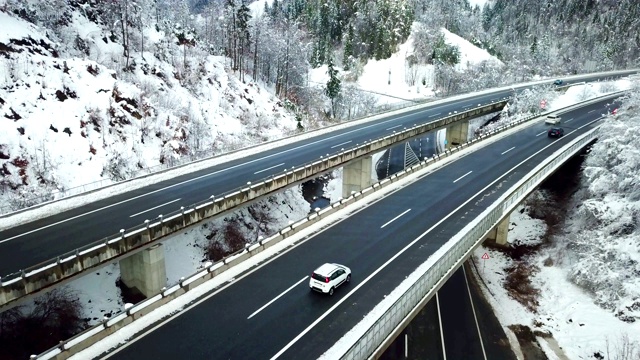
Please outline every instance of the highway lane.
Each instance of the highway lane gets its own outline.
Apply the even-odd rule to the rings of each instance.
[[[457,269],[450,279],[446,282],[438,292],[438,296],[431,299],[409,325],[402,332],[382,355],[381,360],[401,359],[432,360],[444,360],[445,356],[450,359],[517,359],[509,345],[509,341],[491,306],[485,298],[470,271],[470,263],[466,262],[464,266]]]
[[[457,160],[355,213],[347,219],[337,223],[223,287],[207,298],[122,348],[112,357],[124,359],[170,359],[188,355],[194,359],[267,359],[277,356],[284,359],[317,358],[366,315],[370,310],[432,254],[523,176],[572,137],[591,128],[589,122],[599,110],[605,113],[603,103],[567,114],[574,120],[565,137],[557,140],[536,135],[548,128],[542,121],[488,145]],[[308,288],[307,277],[314,268],[327,261],[343,263],[352,268],[353,274],[352,282],[338,289],[333,297],[312,293]]]
[[[0,232],[0,276],[16,272],[117,233],[121,229],[127,229],[142,224],[145,219],[153,219],[205,199],[212,195],[219,195],[263,178],[281,173],[283,169],[317,160],[320,156],[334,152],[338,149],[390,134],[395,130],[430,121],[454,111],[497,100],[510,95],[511,89],[493,93],[480,95],[471,99],[449,102],[395,116],[389,116],[377,121],[344,130],[338,130],[313,139],[294,142],[265,152],[216,166],[93,203]]]

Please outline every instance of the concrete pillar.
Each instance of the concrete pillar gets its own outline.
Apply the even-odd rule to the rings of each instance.
[[[343,168],[343,198],[346,198],[350,196],[352,191],[359,191],[367,187],[371,186],[372,182],[371,178],[372,174],[372,156],[367,156],[348,163]]]
[[[166,286],[166,273],[164,255],[164,250],[161,244],[156,244],[151,247],[126,258],[120,260],[119,264],[122,282],[129,288],[134,288],[146,297],[150,297],[159,293],[162,288]]]
[[[469,121],[461,121],[446,128],[446,147],[447,149],[453,146],[456,146],[467,142],[468,136]]]
[[[491,230],[487,236],[486,240],[490,240],[495,242],[495,244],[500,246],[504,246],[508,245],[508,230],[509,226],[510,216],[507,216],[504,220],[499,223],[495,228]]]

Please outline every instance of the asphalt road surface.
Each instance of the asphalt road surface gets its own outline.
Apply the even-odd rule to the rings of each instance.
[[[173,359],[187,356],[191,359],[284,359],[317,358],[334,344],[431,255],[537,165],[573,138],[593,128],[601,113],[607,113],[607,101],[563,114],[564,137],[559,139],[547,138],[548,127],[542,120],[515,133],[498,139],[422,177],[410,186],[404,187],[358,211],[235,279],[207,297],[118,349],[112,357],[123,359]],[[308,290],[308,274],[324,262],[337,262],[351,267],[353,274],[351,283],[339,287],[333,296],[325,296]],[[455,352],[446,342],[471,335],[458,334],[445,327],[457,325],[449,318],[444,324],[445,337],[447,351]],[[478,345],[469,337],[470,346],[476,354]],[[466,315],[463,326],[472,327]]]
[[[403,332],[389,347],[382,356],[380,360],[393,360],[397,359],[416,360],[439,360],[450,359],[490,359],[515,360],[516,356],[511,349],[505,333],[496,317],[470,272],[467,262],[463,268],[459,268],[455,273],[443,286],[438,293],[438,298],[432,298],[411,323],[405,328]]]
[[[0,232],[0,276],[5,276],[33,266],[115,234],[121,229],[126,229],[142,224],[145,219],[155,219],[161,214],[167,214],[206,199],[211,196],[225,193],[244,185],[249,181],[254,182],[272,175],[281,173],[283,169],[317,160],[322,155],[391,133],[401,128],[431,121],[455,111],[459,111],[501,99],[510,95],[512,91],[508,90],[475,96],[470,99],[450,102],[386,118],[345,130],[339,130],[310,139],[291,143],[274,149],[165,181],[64,212],[42,219],[8,229]],[[593,75],[587,81],[599,79]]]

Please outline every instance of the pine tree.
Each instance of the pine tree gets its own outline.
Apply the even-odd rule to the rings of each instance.
[[[249,8],[248,8],[243,0],[241,4],[237,11],[236,22],[236,27],[238,42],[238,67],[240,71],[240,80],[244,82],[244,74],[243,67],[245,54],[247,53],[250,46],[249,20],[251,17]]]
[[[343,67],[345,71],[350,70],[352,60],[353,52],[353,39],[354,35],[353,30],[353,26],[350,24],[348,28],[347,34],[344,41],[343,62]]]
[[[335,107],[336,103],[341,91],[341,81],[338,77],[338,71],[334,67],[333,59],[331,56],[328,61],[328,67],[327,74],[329,75],[329,79],[326,84],[325,93],[331,101],[332,118],[333,116],[335,119]]]

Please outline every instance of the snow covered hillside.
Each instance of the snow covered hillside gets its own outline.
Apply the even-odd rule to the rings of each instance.
[[[415,62],[414,44],[415,38],[413,34],[420,23],[415,23],[411,34],[406,41],[398,46],[398,50],[392,54],[390,58],[378,60],[372,59],[368,60],[364,66],[342,73],[344,81],[343,85],[346,91],[359,91],[361,96],[370,95],[376,104],[389,104],[400,103],[407,100],[422,100],[434,97],[435,78],[433,65]],[[502,64],[498,59],[464,39],[450,32],[442,27],[440,31],[446,43],[457,48],[460,52],[460,63],[457,67],[462,71],[468,67],[487,62],[498,65]],[[322,86],[328,81],[327,66],[324,65],[309,71],[310,83]]]
[[[567,223],[567,233],[563,245],[573,256],[565,261],[570,271],[570,277],[573,282],[590,292],[594,297],[596,303],[615,314],[620,320],[628,322],[640,321],[640,147],[637,142],[640,137],[640,114],[636,111],[640,105],[640,95],[635,87],[616,114],[610,115],[600,130],[599,140],[593,147],[585,163],[583,189],[574,197],[574,205]]]
[[[68,5],[64,14],[64,22],[55,30],[40,28],[0,9],[0,80],[0,112],[3,122],[0,138],[0,201],[16,209],[32,203],[36,197],[54,198],[56,190],[66,189],[100,180],[116,181],[132,177],[144,169],[170,165],[182,159],[202,158],[245,145],[281,137],[295,128],[296,122],[277,99],[255,82],[240,82],[225,64],[225,58],[210,55],[197,48],[178,44],[175,34],[162,32],[151,26],[145,27],[138,40],[144,44],[143,51],[131,54],[128,60],[123,58],[124,48],[98,19],[99,14],[85,7]]]

